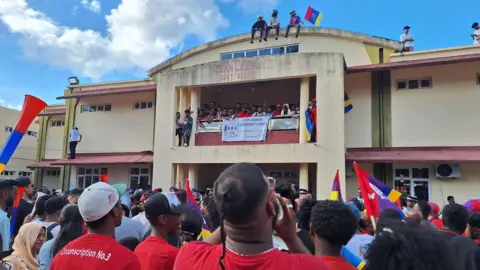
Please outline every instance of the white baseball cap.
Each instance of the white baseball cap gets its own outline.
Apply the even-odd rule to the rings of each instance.
[[[119,195],[116,189],[109,185],[103,182],[98,182],[93,184],[86,188],[80,196],[78,200],[78,205],[79,211],[83,219],[87,222],[92,222],[100,219],[109,213],[118,202],[119,200]]]

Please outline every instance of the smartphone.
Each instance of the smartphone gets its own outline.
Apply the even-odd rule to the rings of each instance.
[[[280,203],[276,197],[275,195],[276,210],[277,212],[277,221],[280,221],[283,217],[284,214],[283,211],[282,207]],[[270,188],[275,188],[276,184],[276,179],[272,177],[268,177],[269,184]]]

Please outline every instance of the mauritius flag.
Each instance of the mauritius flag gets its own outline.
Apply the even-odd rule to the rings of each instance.
[[[339,175],[339,171],[337,170],[336,174],[333,181],[332,189],[330,197],[330,200],[339,201],[343,201],[341,193]]]
[[[186,184],[187,204],[191,205],[196,212],[201,216],[202,216],[203,222],[203,228],[201,233],[199,236],[198,241],[202,241],[210,236],[211,233],[207,224],[201,213],[201,211],[196,201],[192,191],[190,187],[189,181],[187,178],[186,183]]]
[[[309,6],[306,13],[305,18],[306,21],[308,21],[316,26],[320,25],[321,21],[323,17],[323,14],[314,9],[310,6]]]
[[[401,194],[397,191],[390,188],[372,176],[362,169],[354,161],[354,166],[356,173],[358,182],[360,187],[366,210],[368,216],[379,217],[380,212],[387,208],[396,209],[401,215],[404,219],[404,214],[401,210],[395,203],[399,198]]]

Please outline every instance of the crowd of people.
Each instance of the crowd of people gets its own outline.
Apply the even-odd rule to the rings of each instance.
[[[287,104],[289,103],[267,106],[267,103],[260,105],[250,105],[247,103],[237,103],[236,107],[227,107],[217,106],[215,102],[211,102],[210,105],[206,104],[202,107],[197,109],[197,121],[199,127],[203,128],[205,123],[210,123],[214,121],[229,120],[237,118],[256,117],[268,116],[274,118],[291,116],[292,117],[299,116],[300,112],[300,108],[298,103]],[[193,121],[191,109],[185,110],[183,116],[181,112],[177,112],[175,120],[176,128],[176,134],[178,142],[178,146],[184,146],[188,148],[193,128]]]
[[[349,270],[357,268],[341,254],[347,250],[364,261],[363,270],[408,270],[412,269],[433,270],[480,270],[480,213],[470,211],[452,200],[440,211],[437,204],[409,199],[405,208],[405,219],[397,210],[385,209],[375,222],[366,216],[361,196],[349,202],[316,199],[307,191],[287,183],[276,183],[275,179],[266,176],[256,164],[238,163],[224,169],[212,187],[202,194],[195,191],[195,200],[199,207],[187,200],[187,191],[172,187],[167,193],[159,189],[148,191],[131,191],[123,184],[110,185],[101,181],[83,189],[77,188],[65,193],[46,194],[36,190],[28,178],[0,181],[1,230],[3,253],[1,268],[10,270],[63,269],[123,269],[127,270],[174,269],[178,270],[245,269],[302,269]],[[25,188],[18,206],[11,210],[20,187]],[[212,232],[207,239],[198,239],[206,226]],[[10,235],[10,218],[16,221]]]

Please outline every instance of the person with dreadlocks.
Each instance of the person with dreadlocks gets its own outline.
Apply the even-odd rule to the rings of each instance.
[[[376,237],[370,246],[366,254],[366,269],[371,270],[409,270],[413,269],[430,270],[450,270],[457,269],[454,264],[453,258],[444,242],[438,236],[438,232],[422,226],[412,227],[396,222],[392,222],[389,227],[385,227],[378,231]]]
[[[278,196],[261,170],[257,165],[249,163],[237,163],[224,170],[214,184],[214,196],[220,215],[220,227],[204,242],[191,242],[182,247],[177,256],[174,269],[179,270],[211,270],[215,269],[228,270],[246,269],[251,270],[288,270],[324,270],[328,269],[322,260],[311,255],[296,235],[295,218],[288,207],[289,201]],[[273,248],[272,237],[274,229],[284,241],[292,254]]]

